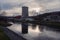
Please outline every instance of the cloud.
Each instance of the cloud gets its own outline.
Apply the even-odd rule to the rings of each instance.
[[[15,0],[0,0],[0,5],[2,5],[3,9],[9,9],[13,7],[20,7],[24,6],[33,7],[39,7],[39,5],[34,1],[36,0],[17,0],[19,1]]]
[[[37,3],[42,5],[46,8],[44,9],[51,9],[60,8],[60,1],[58,0],[36,0]]]
[[[0,0],[0,7],[1,5],[3,10],[13,9],[14,7],[19,8],[21,8],[23,6],[28,6],[30,9],[35,8],[41,8],[42,7],[44,11],[49,10],[59,10],[60,6],[60,0]]]
[[[21,14],[22,13],[21,8],[17,8],[15,7],[9,10],[5,10],[6,12],[11,14],[16,13],[20,13]]]

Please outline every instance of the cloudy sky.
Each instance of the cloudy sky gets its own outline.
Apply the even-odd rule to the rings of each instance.
[[[0,0],[0,9],[1,7],[3,11],[4,10],[8,12],[21,12],[21,7],[24,6],[28,6],[30,11],[31,11],[35,10],[36,12],[43,11],[47,12],[48,11],[55,11],[60,10],[60,0]]]

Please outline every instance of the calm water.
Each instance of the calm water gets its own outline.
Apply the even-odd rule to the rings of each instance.
[[[30,26],[28,27],[28,34],[23,34],[21,33],[22,30],[21,30],[21,25],[20,24],[13,24],[12,26],[8,27],[11,30],[18,34],[18,35],[22,35],[23,37],[26,38],[27,40],[60,40],[60,32],[52,31],[49,27],[47,31],[47,27],[42,28],[42,26],[41,25],[39,30],[39,26],[37,25],[36,28],[32,28],[32,26]],[[41,30],[40,29],[41,29]],[[42,30],[43,29],[43,30]]]

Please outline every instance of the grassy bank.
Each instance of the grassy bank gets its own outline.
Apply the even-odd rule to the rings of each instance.
[[[41,24],[52,28],[60,29],[60,22],[52,21],[44,21],[42,22],[41,23]]]
[[[7,27],[7,26],[11,26],[12,24],[9,23],[4,21],[0,21],[0,26]]]
[[[0,27],[0,40],[10,40],[8,36],[4,33],[3,29]]]

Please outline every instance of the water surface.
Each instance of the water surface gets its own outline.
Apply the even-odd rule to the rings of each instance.
[[[28,34],[23,34],[21,32],[23,30],[21,29],[22,27],[21,27],[21,24],[13,24],[12,26],[8,27],[10,30],[14,31],[16,33],[19,35],[23,36],[24,38],[26,38],[27,40],[60,40],[60,32],[54,31],[51,30],[51,28],[48,28],[44,26],[43,31],[39,30],[42,29],[41,27],[43,26],[40,26],[40,27],[37,25],[35,29],[32,28],[32,26],[30,26],[28,27]],[[40,28],[40,29],[39,29]],[[47,29],[48,29],[48,30]]]

